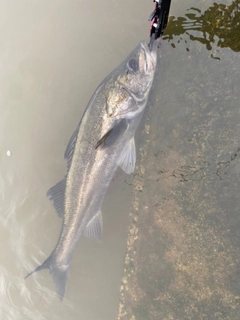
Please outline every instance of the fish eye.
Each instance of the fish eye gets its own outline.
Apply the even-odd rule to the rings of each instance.
[[[134,71],[137,71],[139,67],[138,62],[136,59],[130,59],[128,62],[128,68]]]

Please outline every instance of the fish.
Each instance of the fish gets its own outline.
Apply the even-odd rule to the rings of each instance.
[[[45,269],[49,269],[55,283],[58,297],[62,300],[65,293],[71,260],[75,246],[81,236],[92,237],[100,241],[102,237],[103,224],[101,208],[106,192],[117,168],[120,167],[127,175],[134,172],[136,160],[136,150],[134,136],[143,115],[153,81],[157,63],[157,45],[150,50],[146,42],[142,40],[125,60],[102,81],[92,96],[78,125],[69,142],[64,155],[67,165],[67,172],[64,178],[54,186],[48,190],[47,195],[58,214],[63,219],[61,231],[55,248],[45,261],[25,277],[25,279],[35,272]]]

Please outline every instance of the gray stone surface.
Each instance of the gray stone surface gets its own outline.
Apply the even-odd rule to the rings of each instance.
[[[169,43],[163,42],[161,61],[152,94],[149,111],[145,119],[139,140],[140,149],[134,183],[134,190],[125,266],[120,293],[120,302],[118,320],[130,320],[224,319],[238,320],[240,316],[240,206],[239,198],[240,186],[240,95],[239,85],[240,81],[239,55],[228,48],[219,50],[215,45],[209,52],[200,42],[187,43],[190,37],[184,35],[180,44],[176,42],[176,50]],[[211,58],[214,51],[220,59]]]

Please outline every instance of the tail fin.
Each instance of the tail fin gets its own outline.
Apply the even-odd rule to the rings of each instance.
[[[25,279],[26,279],[31,275],[34,273],[43,269],[49,269],[55,283],[58,295],[60,300],[62,301],[64,296],[67,284],[68,274],[69,269],[63,269],[56,264],[52,253],[43,263],[43,264],[39,266],[31,272],[26,275]]]

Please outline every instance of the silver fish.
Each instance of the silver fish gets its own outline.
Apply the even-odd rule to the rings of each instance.
[[[59,298],[63,299],[65,293],[70,263],[74,248],[81,235],[89,237],[94,237],[100,240],[102,235],[102,221],[101,206],[108,187],[118,166],[120,166],[128,175],[134,171],[136,158],[134,135],[144,111],[153,80],[157,61],[157,46],[150,51],[146,42],[141,42],[121,64],[103,80],[93,95],[80,122],[70,140],[64,156],[67,162],[67,173],[65,178],[48,190],[47,195],[52,202],[59,216],[63,218],[62,229],[56,246],[48,258],[38,267],[27,275],[26,278],[35,272],[45,268],[49,269],[53,277]]]

